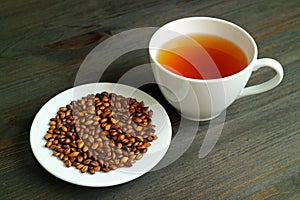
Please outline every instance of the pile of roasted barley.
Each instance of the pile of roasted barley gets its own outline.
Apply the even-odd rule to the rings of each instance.
[[[153,111],[144,106],[144,101],[139,102],[133,98],[126,98],[120,95],[113,93],[102,92],[101,94],[89,95],[60,108],[55,117],[51,119],[49,123],[50,127],[44,137],[47,141],[45,146],[53,150],[53,155],[64,161],[67,167],[74,166],[83,173],[88,172],[93,174],[97,171],[101,171],[108,172],[124,166],[129,167],[137,160],[141,159],[146,152],[152,141],[158,138],[155,134],[154,126],[151,122]]]

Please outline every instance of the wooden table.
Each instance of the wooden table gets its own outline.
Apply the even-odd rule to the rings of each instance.
[[[27,1],[1,1],[0,12],[1,41],[0,48],[1,83],[0,160],[0,199],[216,199],[245,199],[249,200],[260,199],[300,199],[300,84],[299,80],[300,68],[300,0],[262,0],[242,1],[209,0],[133,1],[39,1],[35,0]],[[251,33],[257,42],[259,49],[259,57],[273,57],[282,63],[285,73],[284,81],[276,88],[265,93],[240,99],[227,109],[226,119],[221,136],[213,150],[205,157],[200,160],[198,153],[209,126],[209,122],[201,122],[198,126],[198,131],[192,143],[181,157],[163,169],[148,173],[133,181],[121,185],[104,188],[91,188],[74,185],[54,177],[43,168],[34,157],[29,144],[29,134],[32,121],[38,110],[52,97],[62,91],[73,86],[76,75],[81,63],[87,54],[108,35],[114,35],[130,29],[142,27],[158,27],[170,21],[187,16],[211,16],[226,19],[238,24]],[[105,73],[101,81],[117,82],[124,73],[135,66],[148,62],[147,49],[129,52],[118,58]],[[170,117],[175,136],[182,119],[162,96],[156,84],[150,84],[140,88],[155,97],[166,109]],[[249,84],[261,82],[274,75],[271,70],[263,69],[254,73]]]

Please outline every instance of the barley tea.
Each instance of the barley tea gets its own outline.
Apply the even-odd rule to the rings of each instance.
[[[158,52],[157,59],[160,64],[173,73],[189,78],[198,79],[217,79],[233,75],[244,69],[248,64],[246,56],[239,46],[228,40],[218,36],[201,34],[191,34],[189,35],[181,36],[171,40],[164,45],[162,47]]]

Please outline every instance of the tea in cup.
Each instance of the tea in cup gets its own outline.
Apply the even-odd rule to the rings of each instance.
[[[281,64],[276,60],[269,58],[257,58],[258,51],[256,43],[249,33],[240,27],[230,22],[220,19],[208,17],[191,17],[173,21],[163,26],[154,33],[149,44],[149,52],[154,76],[163,95],[174,108],[184,117],[192,120],[201,121],[209,120],[215,118],[237,99],[243,97],[254,94],[265,92],[275,87],[281,82],[284,73]],[[271,79],[263,83],[253,86],[245,87],[253,71],[262,67],[271,67],[277,74]]]

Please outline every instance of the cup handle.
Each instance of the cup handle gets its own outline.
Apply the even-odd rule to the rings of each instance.
[[[277,74],[271,79],[263,83],[256,85],[244,88],[238,97],[239,98],[244,97],[246,96],[260,93],[265,92],[274,88],[275,87],[282,81],[284,73],[282,66],[279,62],[273,59],[269,58],[261,58],[263,59],[258,59],[254,65],[252,71],[255,71],[263,67],[269,67],[273,69],[274,69]]]

